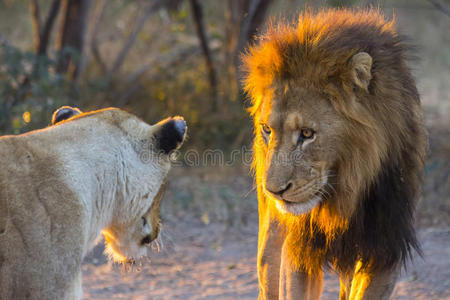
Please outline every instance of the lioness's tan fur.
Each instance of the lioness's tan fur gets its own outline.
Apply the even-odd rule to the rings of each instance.
[[[0,299],[81,299],[81,265],[83,258],[94,244],[102,229],[120,234],[112,236],[116,245],[112,245],[119,260],[143,255],[142,250],[127,244],[126,236],[134,237],[136,228],[142,226],[142,218],[155,214],[150,208],[170,168],[170,162],[167,156],[142,161],[142,152],[153,149],[141,147],[144,140],[151,145],[153,135],[160,125],[150,126],[132,115],[118,109],[108,109],[81,115],[51,127],[17,136],[3,136],[0,140]],[[159,224],[159,211],[154,218]],[[157,235],[159,225],[152,229]],[[156,153],[146,153],[148,159]],[[159,200],[154,206],[159,210]]]

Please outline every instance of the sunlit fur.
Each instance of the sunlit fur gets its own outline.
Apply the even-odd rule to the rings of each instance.
[[[147,237],[151,241],[155,240],[158,236],[161,228],[160,205],[167,183],[163,183],[155,197],[154,197],[151,205],[147,212],[140,216],[127,222],[113,224],[101,231],[105,239],[105,253],[109,259],[116,263],[123,264],[134,264],[143,257],[147,255],[147,244],[143,243],[143,239]]]
[[[107,230],[102,230],[102,232],[101,232],[105,239],[105,252],[108,256],[108,258],[117,263],[126,263],[129,258],[128,257],[121,254],[121,251],[115,249],[114,245],[118,242],[114,234],[111,233]]]
[[[387,20],[377,11],[328,10],[326,11],[301,13],[297,22],[269,26],[266,33],[243,56],[244,84],[252,104],[250,112],[254,119],[255,132],[253,165],[258,192],[260,217],[259,252],[264,253],[264,243],[270,223],[279,223],[286,236],[290,263],[299,269],[312,273],[319,273],[323,265],[329,263],[345,274],[354,269],[356,262],[360,259],[361,269],[369,272],[388,269],[404,261],[412,248],[418,248],[413,227],[412,213],[419,193],[426,149],[426,136],[423,128],[419,96],[406,61],[409,48],[395,31],[392,22]],[[323,108],[325,102],[335,110],[330,120],[318,118],[313,122],[330,122],[328,129],[337,133],[340,139],[335,142],[321,141],[321,150],[331,147],[338,150],[334,161],[325,161],[328,173],[334,176],[333,187],[310,212],[297,215],[278,209],[276,200],[263,190],[272,150],[279,145],[266,145],[259,126],[274,116],[285,121],[295,101],[310,104],[308,117]]]

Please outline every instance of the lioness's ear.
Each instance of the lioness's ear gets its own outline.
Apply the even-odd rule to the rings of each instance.
[[[372,77],[371,73],[372,61],[372,57],[368,53],[364,52],[359,52],[353,56],[350,60],[349,65],[350,67],[351,77],[354,83],[359,87],[367,91],[370,81]]]
[[[82,112],[80,109],[71,107],[69,106],[62,106],[62,107],[58,109],[53,113],[52,118],[52,125],[68,119],[72,117],[73,116],[81,114]]]
[[[154,137],[157,149],[167,154],[171,151],[177,149],[181,146],[184,141],[186,134],[187,130],[187,126],[185,120],[179,116],[169,118],[162,121],[155,125],[157,127],[154,133]]]

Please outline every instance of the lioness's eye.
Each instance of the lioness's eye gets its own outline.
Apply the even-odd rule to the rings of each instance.
[[[313,138],[315,133],[314,130],[313,130],[309,128],[302,128],[300,132],[301,138],[304,139],[309,139]]]
[[[271,129],[267,124],[263,123],[261,125],[262,129],[265,134],[270,135],[271,133]]]

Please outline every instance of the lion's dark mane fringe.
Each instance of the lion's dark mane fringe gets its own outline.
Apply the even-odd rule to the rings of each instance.
[[[355,261],[361,260],[363,268],[368,268],[374,271],[379,271],[389,269],[395,266],[400,262],[405,263],[410,256],[413,249],[421,253],[413,225],[413,216],[415,197],[407,182],[403,180],[399,165],[394,162],[389,162],[382,170],[378,177],[362,200],[350,223],[348,230],[336,239],[327,252],[328,260],[336,259],[336,266],[339,270],[348,271],[349,266],[353,266]]]
[[[391,161],[386,163],[379,175],[363,198],[354,214],[346,231],[337,235],[330,244],[327,244],[327,237],[314,223],[310,224],[310,219],[306,218],[304,224],[304,233],[300,242],[304,251],[308,252],[307,258],[302,265],[308,265],[314,269],[319,269],[325,264],[331,264],[340,271],[345,273],[352,272],[356,261],[361,260],[363,268],[373,271],[379,271],[388,270],[396,266],[400,263],[405,264],[414,249],[421,255],[421,250],[413,226],[413,214],[415,203],[415,189],[409,186],[410,182],[405,181],[401,169],[401,163]],[[406,163],[409,158],[405,158]]]

